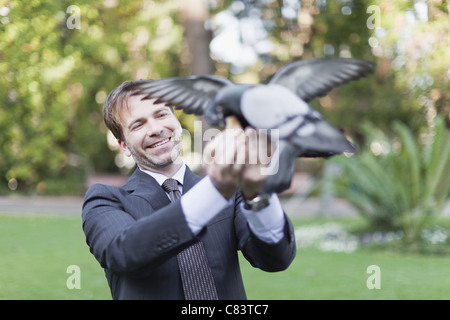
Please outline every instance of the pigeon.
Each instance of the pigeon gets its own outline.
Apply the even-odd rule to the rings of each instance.
[[[198,75],[150,80],[138,80],[134,86],[135,95],[143,95],[143,99],[156,99],[154,103],[164,103],[189,114],[203,115],[209,125],[222,128],[239,125],[243,128],[250,126],[256,129],[264,129],[278,141],[276,157],[272,157],[267,176],[262,187],[262,193],[281,193],[290,187],[297,157],[318,157],[325,158],[344,153],[357,153],[356,149],[347,139],[344,133],[327,122],[319,112],[307,104],[315,98],[324,96],[335,87],[363,77],[373,72],[374,64],[365,60],[345,58],[314,58],[292,62],[278,70],[266,84],[239,84],[222,77],[211,75]]]

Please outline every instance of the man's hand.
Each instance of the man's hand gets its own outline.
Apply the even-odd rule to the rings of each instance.
[[[222,131],[206,146],[203,156],[203,167],[206,173],[211,179],[218,191],[227,199],[231,198],[238,188],[242,186],[242,191],[245,199],[250,199],[254,197],[258,194],[266,176],[264,169],[268,166],[270,150],[266,149],[271,147],[266,134],[259,132],[251,128],[247,128],[244,133],[241,129],[236,128]]]
[[[242,156],[245,152],[245,141],[243,141],[243,131],[239,128],[234,129],[228,129],[221,132],[215,136],[213,140],[209,142],[205,148],[203,156],[203,168],[217,189],[226,199],[230,199],[239,186],[240,175],[242,174],[243,167]]]
[[[256,130],[252,128],[247,128],[245,131],[245,155],[246,159],[244,169],[243,167],[241,178],[239,183],[242,189],[243,196],[247,200],[254,198],[259,193],[263,183],[266,178],[266,170],[270,161],[271,149],[270,138],[265,133],[260,130]]]

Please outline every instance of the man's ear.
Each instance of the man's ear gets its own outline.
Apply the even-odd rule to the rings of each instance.
[[[131,153],[126,144],[126,142],[121,140],[122,139],[117,139],[119,145],[123,153],[128,157],[132,156],[131,155]]]

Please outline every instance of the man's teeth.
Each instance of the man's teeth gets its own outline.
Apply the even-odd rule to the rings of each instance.
[[[171,139],[169,138],[166,139],[155,144],[150,146],[150,148],[154,148],[159,146],[169,141]]]

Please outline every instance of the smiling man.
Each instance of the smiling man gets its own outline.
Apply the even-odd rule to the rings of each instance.
[[[154,106],[152,100],[141,100],[142,96],[131,96],[128,103],[130,107],[120,110],[119,119],[123,119],[124,123],[123,137],[118,139],[119,144],[126,156],[132,156],[142,169],[152,170],[157,172],[164,171],[171,177],[181,165],[181,160],[173,166],[173,163],[180,159],[181,151],[182,138],[181,134],[182,130],[180,123],[173,113],[173,109],[161,104]]]
[[[82,213],[83,227],[90,250],[103,268],[114,299],[245,299],[246,295],[240,271],[237,251],[241,251],[246,259],[255,267],[271,272],[285,270],[295,257],[296,249],[292,224],[283,211],[276,195],[260,195],[259,190],[265,178],[261,173],[262,162],[248,163],[244,160],[257,151],[253,142],[260,137],[256,130],[225,130],[216,136],[207,146],[204,151],[209,160],[222,159],[226,161],[204,161],[203,166],[206,176],[202,178],[193,173],[184,163],[181,156],[181,126],[171,107],[134,95],[132,89],[134,82],[125,82],[110,93],[104,105],[104,116],[106,125],[114,134],[124,154],[133,158],[138,166],[125,185],[119,187],[96,184],[87,191]]]

